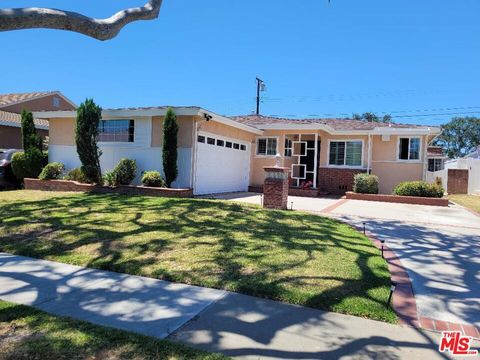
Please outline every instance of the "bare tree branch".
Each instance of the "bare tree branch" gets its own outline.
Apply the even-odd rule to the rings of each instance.
[[[104,19],[97,19],[88,17],[79,13],[55,9],[43,8],[22,8],[0,9],[0,31],[40,28],[66,30],[83,34],[99,40],[108,40],[114,38],[120,31],[123,27],[132,22],[140,20],[149,20],[158,18],[160,10],[162,4],[162,0],[150,0],[142,7],[130,8],[119,12],[108,18]]]

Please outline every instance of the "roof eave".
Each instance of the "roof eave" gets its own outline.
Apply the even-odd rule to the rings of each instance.
[[[264,125],[257,125],[258,128],[264,130],[322,130],[334,135],[352,135],[350,134],[359,135],[406,135],[410,134],[423,135],[433,135],[441,133],[441,129],[437,127],[415,128],[406,128],[384,127],[379,127],[369,130],[337,130],[325,124],[266,124]]]
[[[21,128],[21,123],[13,122],[8,121],[0,120],[0,126],[7,126],[12,127]],[[40,125],[34,124],[36,129],[43,130],[49,130],[49,126],[44,125]]]

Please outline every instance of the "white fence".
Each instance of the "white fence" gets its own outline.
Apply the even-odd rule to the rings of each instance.
[[[435,182],[436,178],[439,177],[442,179],[442,184],[448,193],[447,183],[448,185],[448,169],[469,169],[468,190],[468,194],[475,194],[480,195],[480,159],[472,158],[463,158],[445,162],[445,169],[440,171],[435,172],[431,172],[427,171],[426,176],[426,181],[431,183]]]

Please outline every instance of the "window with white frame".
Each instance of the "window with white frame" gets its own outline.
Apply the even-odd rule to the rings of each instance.
[[[284,155],[286,157],[291,157],[292,155],[292,148],[293,143],[291,139],[285,138],[285,142]]]
[[[442,158],[429,158],[428,161],[428,171],[433,172],[439,171],[444,169],[444,159]]]
[[[420,138],[416,137],[405,137],[403,138],[399,138],[399,145],[398,160],[420,160]]]
[[[256,154],[262,156],[275,156],[277,153],[277,138],[273,137],[268,137],[264,138],[258,138],[257,141],[257,147]]]
[[[331,141],[329,148],[329,165],[334,166],[345,166],[362,167],[362,151],[363,145],[362,141],[357,141]]]
[[[134,142],[134,120],[124,119],[117,120],[101,120],[98,127],[98,142]]]

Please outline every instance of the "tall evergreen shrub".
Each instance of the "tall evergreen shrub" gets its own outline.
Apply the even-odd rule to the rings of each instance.
[[[167,111],[164,122],[163,133],[163,167],[165,176],[165,180],[167,187],[171,187],[172,182],[176,179],[178,175],[177,158],[178,156],[177,151],[177,147],[178,125],[176,120],[176,116],[172,108],[169,108]]]
[[[102,178],[100,164],[100,160],[101,152],[97,145],[98,128],[101,117],[102,108],[94,103],[93,99],[88,99],[77,108],[77,118],[75,130],[75,138],[78,155],[82,164],[81,169],[85,176],[88,182],[102,184]]]
[[[24,151],[27,152],[31,149],[37,149],[42,152],[42,141],[41,137],[37,133],[35,128],[33,114],[29,111],[23,108],[21,115],[21,123],[22,143]]]

